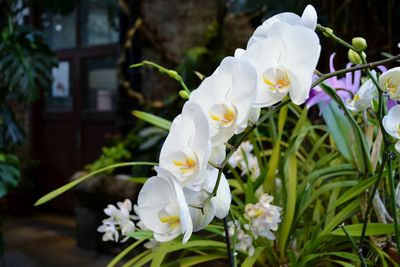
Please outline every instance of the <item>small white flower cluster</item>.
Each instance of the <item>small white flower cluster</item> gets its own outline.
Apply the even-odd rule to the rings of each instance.
[[[125,242],[129,238],[129,234],[133,232],[138,229],[143,230],[148,230],[145,226],[141,221],[139,215],[138,206],[135,205],[133,208],[134,214],[131,214],[132,208],[132,204],[129,199],[125,199],[124,202],[118,202],[117,204],[118,208],[110,203],[104,211],[104,213],[109,217],[103,220],[101,225],[98,227],[97,231],[103,234],[102,241],[111,241],[118,242],[120,237],[124,237],[119,242]],[[151,249],[157,246],[158,242],[152,238],[144,244],[144,247]]]
[[[276,235],[271,231],[275,231],[278,229],[278,225],[281,221],[281,208],[277,206],[271,204],[273,197],[267,194],[265,194],[260,197],[259,201],[255,204],[247,204],[245,208],[245,216],[250,222],[250,229],[254,234],[255,238],[259,237],[259,236],[267,238],[269,240],[274,240]]]
[[[253,238],[248,234],[240,227],[240,223],[238,221],[232,222],[234,221],[230,221],[229,223],[228,221],[228,233],[232,240],[236,241],[235,244],[235,248],[238,250],[249,254],[249,256],[253,256],[255,251],[255,249],[253,245]],[[243,226],[247,231],[249,227],[249,226],[247,224]]]
[[[102,220],[103,224],[98,227],[97,231],[103,233],[102,241],[113,241],[118,242],[120,236],[119,231],[124,238],[120,242],[125,242],[129,238],[128,234],[135,231],[136,228],[133,220],[138,220],[139,218],[138,216],[132,215],[130,213],[132,209],[132,205],[131,200],[127,199],[123,202],[118,202],[117,204],[118,208],[110,203],[104,211],[104,212],[109,218]]]
[[[249,121],[255,122],[260,114],[260,108],[268,107],[280,101],[288,94],[295,104],[302,104],[308,98],[313,75],[320,53],[320,44],[316,32],[317,15],[313,6],[307,6],[302,16],[291,13],[283,13],[270,18],[257,28],[247,45],[246,49],[237,49],[233,57],[226,57],[212,75],[204,80],[199,87],[190,94],[189,101],[185,103],[181,114],[174,119],[168,135],[160,152],[159,167],[156,167],[157,175],[148,179],[139,193],[138,206],[141,220],[145,227],[154,232],[154,238],[160,242],[169,241],[183,234],[183,242],[187,241],[193,232],[201,230],[211,222],[214,217],[223,218],[228,214],[231,200],[229,185],[222,173],[216,195],[210,199],[210,195],[217,183],[219,170],[215,166],[221,163],[225,157],[225,144],[233,135],[241,133],[248,125]]]
[[[238,149],[232,156],[229,160],[229,164],[234,168],[238,167],[238,168],[243,171],[241,175],[250,174],[252,179],[256,179],[260,174],[260,170],[257,157],[253,155],[252,150],[253,152],[253,145],[248,141],[244,141]]]

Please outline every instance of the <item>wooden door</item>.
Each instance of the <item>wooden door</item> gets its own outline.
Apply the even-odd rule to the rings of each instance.
[[[43,95],[43,100],[32,108],[31,143],[32,158],[38,162],[38,172],[35,176],[37,192],[40,195],[50,191],[68,182],[72,175],[76,172],[83,169],[85,165],[92,162],[100,155],[101,149],[108,138],[118,132],[115,115],[118,92],[116,65],[118,54],[118,48],[119,34],[117,13],[115,13],[115,25],[109,24],[110,16],[109,7],[102,2],[86,0],[79,2],[74,12],[63,17],[58,15],[43,13],[41,17],[41,23],[47,39],[56,51],[60,62],[59,67],[53,70],[53,85]],[[73,203],[68,195],[51,202],[50,206],[58,210],[72,211]]]

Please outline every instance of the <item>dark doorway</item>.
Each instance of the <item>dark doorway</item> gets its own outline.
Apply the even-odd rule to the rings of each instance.
[[[101,149],[107,138],[118,132],[116,121],[116,108],[118,87],[116,63],[118,54],[120,36],[118,10],[116,1],[99,1],[83,0],[78,3],[74,11],[66,16],[56,15],[44,12],[40,13],[40,22],[46,38],[52,48],[56,50],[59,60],[59,67],[53,70],[53,86],[44,92],[42,101],[34,106],[32,111],[31,140],[31,150],[34,159],[40,162],[36,181],[42,195],[68,182],[71,176],[77,171],[83,169],[84,165],[93,161],[99,156]],[[70,197],[65,196],[50,203],[52,208],[64,211],[72,211],[72,202]]]

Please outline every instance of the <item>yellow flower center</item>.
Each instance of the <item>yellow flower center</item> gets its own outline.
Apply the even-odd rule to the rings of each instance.
[[[185,160],[181,161],[177,160],[173,160],[173,164],[179,168],[182,174],[188,174],[189,172],[193,172],[195,169],[197,164],[195,159],[187,156],[186,155]]]
[[[164,216],[160,217],[160,221],[163,223],[164,223],[168,224],[171,229],[177,229],[180,225],[180,220],[179,216],[173,215],[167,215],[169,216]]]
[[[281,67],[273,67],[275,68],[270,68],[264,71],[263,76],[263,80],[264,82],[272,92],[285,92],[289,89],[290,85],[290,81],[287,70],[285,68]]]
[[[391,97],[394,97],[398,92],[400,84],[400,80],[397,80],[393,81],[393,80],[389,78],[385,83],[385,86]]]
[[[219,104],[215,105],[210,109],[209,114],[212,120],[218,124],[223,127],[227,127],[231,126],[234,122],[237,116],[235,109],[231,106],[227,104],[223,103],[224,104]]]

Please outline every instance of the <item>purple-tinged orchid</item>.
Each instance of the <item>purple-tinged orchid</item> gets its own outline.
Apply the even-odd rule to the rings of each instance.
[[[345,102],[353,96],[358,90],[360,86],[361,75],[361,71],[358,71],[346,73],[346,76],[342,78],[332,77],[323,82],[335,90],[340,97]],[[316,104],[321,103],[325,106],[330,102],[331,98],[330,96],[326,94],[320,86],[317,86],[311,89],[310,96],[306,102],[307,109]],[[333,62],[336,53],[332,53],[330,57],[329,68],[330,66],[330,72],[334,72],[335,70]],[[351,67],[352,63],[348,63],[346,66],[347,68]],[[319,77],[314,76],[316,80]]]

